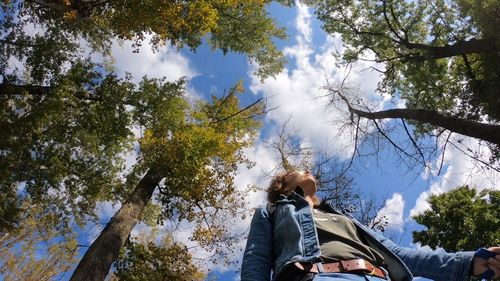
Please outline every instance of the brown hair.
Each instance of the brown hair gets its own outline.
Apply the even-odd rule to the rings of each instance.
[[[285,190],[288,186],[287,185],[287,176],[294,172],[295,172],[295,170],[291,170],[291,171],[284,172],[273,177],[267,190],[267,197],[268,201],[272,204],[275,204],[276,202],[279,198],[281,194],[284,194]],[[319,205],[320,201],[320,200],[315,194],[312,198],[314,205]]]

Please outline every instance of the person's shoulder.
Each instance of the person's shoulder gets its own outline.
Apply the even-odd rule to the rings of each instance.
[[[267,218],[274,212],[275,208],[274,206],[268,203],[266,204],[262,204],[254,208],[254,215],[256,216],[265,217]]]

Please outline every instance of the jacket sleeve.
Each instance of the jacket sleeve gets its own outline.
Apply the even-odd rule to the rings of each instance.
[[[242,261],[241,281],[266,281],[270,280],[272,265],[273,252],[272,239],[272,226],[269,218],[269,214],[265,208],[257,208],[252,219],[248,238]]]
[[[414,276],[418,276],[435,280],[436,281],[464,281],[469,279],[469,271],[474,253],[473,251],[467,252],[448,253],[443,250],[417,249],[402,247],[388,239],[379,233],[376,233],[377,239],[385,246],[400,258],[410,270]]]

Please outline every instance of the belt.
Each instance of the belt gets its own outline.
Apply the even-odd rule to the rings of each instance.
[[[366,275],[370,275],[382,278],[387,280],[387,276],[384,270],[371,264],[371,263],[363,259],[354,259],[350,260],[343,260],[338,262],[324,263],[317,263],[311,264],[296,262],[295,266],[302,270],[315,273],[325,272],[338,273],[362,273]]]

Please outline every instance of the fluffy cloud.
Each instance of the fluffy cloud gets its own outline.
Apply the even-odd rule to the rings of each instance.
[[[403,198],[400,193],[394,193],[392,197],[386,200],[384,207],[378,212],[377,217],[381,217],[385,216],[388,220],[388,224],[387,228],[394,229],[399,230],[397,231],[402,231],[404,222],[403,217],[403,212],[405,203]]]
[[[349,72],[348,80],[351,84],[358,85],[356,91],[357,97],[366,100],[375,101],[375,105],[380,107],[384,101],[374,94],[374,90],[379,79],[378,75],[366,70],[373,64],[365,63],[354,64],[351,69],[341,69],[336,67],[336,59],[331,54],[343,46],[338,36],[328,36],[325,44],[318,49],[314,48],[312,40],[311,21],[311,15],[308,7],[298,3],[295,27],[297,29],[296,44],[285,48],[283,52],[291,62],[295,62],[295,67],[286,69],[274,78],[269,78],[262,82],[255,76],[251,74],[251,84],[250,89],[257,94],[261,94],[266,98],[270,108],[276,108],[266,115],[266,124],[275,124],[279,126],[287,122],[291,129],[301,129],[297,132],[302,140],[311,144],[316,148],[320,149],[326,146],[338,152],[340,159],[347,159],[352,152],[354,130],[341,130],[348,117],[345,107],[341,103],[334,107],[330,103],[331,98],[325,88],[327,81],[334,85],[340,83]]]
[[[423,175],[424,179],[429,179],[433,182],[428,190],[420,194],[416,201],[415,206],[410,212],[410,216],[417,215],[430,207],[427,200],[431,194],[440,194],[451,190],[459,186],[466,185],[475,187],[479,190],[487,188],[500,189],[496,183],[500,182],[500,174],[493,170],[482,169],[478,166],[478,162],[466,155],[454,146],[448,145],[444,155],[444,162],[447,167],[445,173],[441,176],[433,176],[437,169],[430,171]],[[475,151],[483,151],[481,159],[487,161],[490,156],[490,152],[479,144],[479,142],[475,139],[455,134],[449,139],[463,150],[468,147]],[[438,159],[434,165],[439,167],[441,159]],[[461,138],[461,144],[457,142]]]
[[[153,78],[166,77],[168,81],[174,81],[182,77],[193,78],[199,74],[193,67],[188,58],[184,56],[175,48],[169,45],[161,47],[157,50],[153,50],[148,43],[148,37],[143,45],[137,48],[138,52],[134,52],[134,48],[131,41],[127,41],[123,42],[114,40],[112,44],[112,59],[100,57],[97,53],[93,57],[94,61],[103,62],[109,67],[118,73],[122,78],[126,72],[131,73],[135,82],[140,81],[144,75]]]

